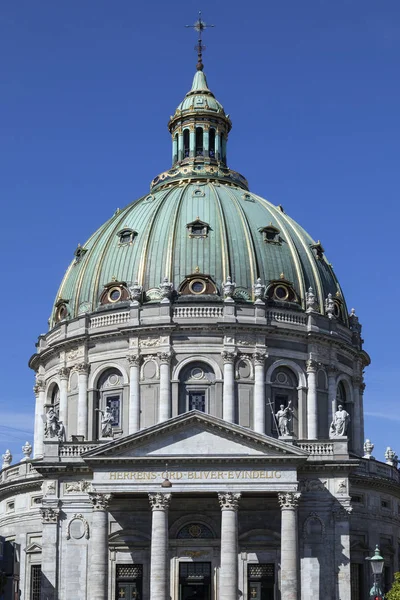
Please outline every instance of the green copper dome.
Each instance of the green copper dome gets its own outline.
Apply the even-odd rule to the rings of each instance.
[[[160,301],[160,283],[166,278],[178,293],[182,288],[182,284],[195,274],[204,274],[213,284],[214,298],[223,297],[223,285],[230,276],[236,284],[234,298],[241,301],[254,301],[253,286],[257,283],[267,287],[282,282],[292,290],[290,307],[304,310],[306,306],[306,292],[312,287],[320,310],[324,312],[326,299],[329,293],[342,308],[342,316],[346,320],[346,309],[339,285],[320,243],[315,241],[279,207],[250,192],[244,177],[228,168],[226,160],[226,144],[231,122],[209,89],[203,71],[197,71],[193,85],[169,123],[173,146],[173,166],[152,181],[151,192],[119,211],[92,235],[84,245],[76,250],[75,257],[61,283],[51,321],[52,325],[58,320],[57,311],[62,303],[66,307],[60,318],[72,318],[104,307],[104,291],[113,282],[124,282],[126,289],[135,283],[143,289],[142,302]],[[208,101],[196,104],[199,97]],[[195,291],[190,301],[196,301]]]

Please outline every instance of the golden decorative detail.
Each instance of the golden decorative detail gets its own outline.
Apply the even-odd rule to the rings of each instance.
[[[283,272],[280,274],[280,279],[284,280],[285,278],[285,276]]]
[[[194,270],[194,273],[199,273],[200,271],[200,270],[199,266],[196,266]]]
[[[114,274],[111,279],[112,282],[117,282],[118,280],[116,276]]]

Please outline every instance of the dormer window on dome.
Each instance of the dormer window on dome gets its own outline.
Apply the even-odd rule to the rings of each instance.
[[[293,287],[293,284],[286,279],[283,273],[282,273],[279,280],[271,280],[269,286],[267,287],[266,294],[267,299],[274,302],[283,302],[298,303],[299,301],[298,297]]]
[[[210,275],[200,273],[197,266],[195,273],[187,276],[181,284],[179,288],[179,292],[182,296],[185,295],[217,295],[217,288]]]
[[[205,238],[208,236],[208,232],[210,228],[209,224],[202,221],[197,217],[195,221],[187,224],[187,228],[189,232],[189,238]]]
[[[263,235],[264,242],[269,243],[277,244],[281,244],[280,231],[280,230],[270,223],[268,226],[259,229],[260,233],[264,234]]]
[[[126,282],[118,281],[115,277],[111,282],[106,284],[102,293],[100,297],[100,305],[114,304],[125,301],[129,300],[130,296],[127,286]]]
[[[85,248],[83,248],[78,242],[78,245],[74,253],[75,259],[75,264],[78,264],[81,260],[88,250]]]
[[[126,227],[119,231],[117,234],[119,238],[119,244],[120,246],[124,245],[128,245],[132,244],[137,233],[135,230]]]
[[[324,249],[320,241],[319,241],[315,244],[311,245],[311,248],[317,260],[322,260],[324,255],[325,250]]]
[[[59,298],[56,303],[55,306],[55,310],[54,317],[55,323],[57,323],[68,318],[69,314],[69,310],[68,306],[69,300],[63,299],[64,298]]]

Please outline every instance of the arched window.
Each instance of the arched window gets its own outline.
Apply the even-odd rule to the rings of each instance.
[[[190,151],[190,137],[189,130],[187,129],[185,129],[183,133],[183,138],[184,154],[184,158],[185,158],[189,157]]]
[[[209,133],[209,155],[211,158],[215,158],[215,139],[216,133],[214,128],[210,128]]]
[[[204,152],[203,151],[203,128],[197,126],[196,131],[196,156],[203,156]]]
[[[223,163],[224,161],[225,163],[225,151],[224,147],[225,139],[223,133],[221,133],[220,136],[220,157]]]
[[[186,366],[181,372],[179,376],[179,391],[178,410],[180,414],[193,410],[196,410],[207,413],[213,413],[212,406],[215,400],[214,395],[215,374],[209,365],[200,361],[196,361]]]
[[[57,384],[54,384],[53,388],[51,389],[50,396],[50,404],[57,414],[59,410],[60,395],[60,391],[59,388]]]
[[[123,388],[123,379],[121,374],[116,368],[109,368],[100,377],[97,384],[97,402],[95,422],[97,422],[97,438],[112,438],[114,433],[122,432],[122,410]]]
[[[282,424],[277,416],[278,412],[288,410],[286,414],[287,421],[287,427],[290,434],[298,435],[298,410],[297,393],[298,381],[296,376],[290,368],[282,366],[277,368],[272,374],[271,387],[271,398],[270,413],[269,417],[270,421],[270,432],[275,437],[281,436],[280,426]]]
[[[177,539],[213,539],[214,535],[212,531],[208,526],[201,523],[189,523],[180,529],[177,535]]]
[[[178,151],[179,145],[179,138],[178,134],[175,134],[174,139],[174,154],[173,161],[174,163],[178,160],[178,156],[179,150]]]

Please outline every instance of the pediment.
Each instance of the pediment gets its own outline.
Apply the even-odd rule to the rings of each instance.
[[[26,554],[30,554],[41,553],[42,551],[42,546],[36,543],[32,543],[25,548],[25,552]]]
[[[109,443],[85,453],[82,458],[88,462],[101,460],[105,461],[130,459],[157,459],[164,460],[168,457],[175,458],[181,457],[198,459],[223,458],[243,458],[306,459],[308,454],[304,451],[292,445],[268,436],[254,432],[244,427],[229,423],[221,419],[196,411],[191,411],[162,423]]]

